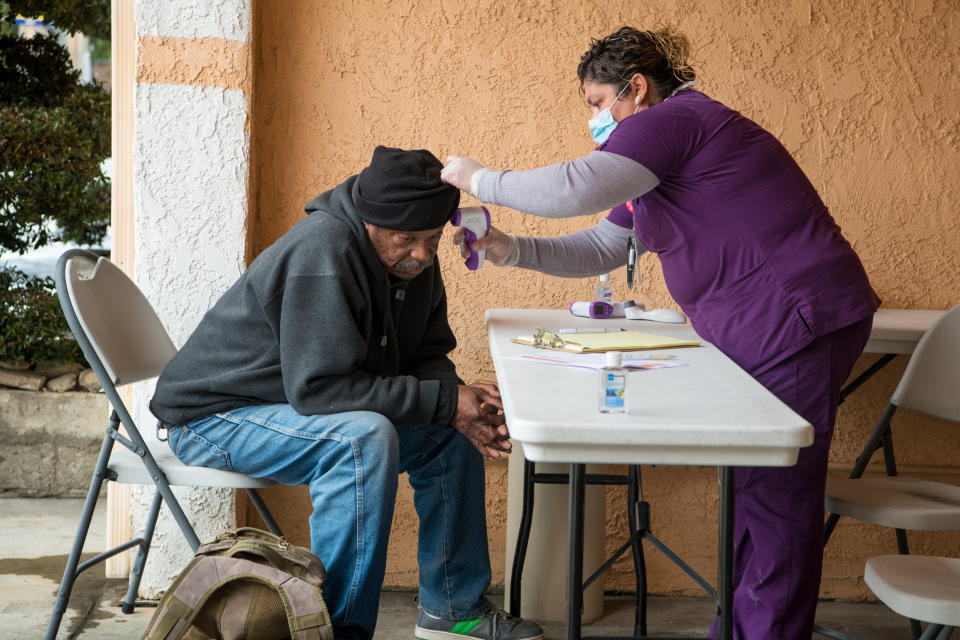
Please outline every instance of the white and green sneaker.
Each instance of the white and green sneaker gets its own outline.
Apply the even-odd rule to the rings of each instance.
[[[504,610],[494,607],[479,617],[462,620],[449,620],[436,617],[420,609],[414,636],[421,640],[462,640],[466,639],[487,640],[543,640],[543,630],[534,622],[510,615]]]

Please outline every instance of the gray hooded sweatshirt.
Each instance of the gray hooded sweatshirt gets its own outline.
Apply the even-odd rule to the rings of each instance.
[[[162,372],[149,408],[160,420],[171,425],[183,425],[200,418],[246,406],[285,403],[302,415],[330,414],[359,410],[378,412],[398,426],[432,424],[448,426],[457,406],[457,384],[462,384],[448,355],[457,343],[448,323],[445,292],[437,261],[409,282],[388,276],[355,209],[356,175],[337,187],[318,196],[305,207],[309,215],[257,257],[243,275],[204,316],[196,330]]]

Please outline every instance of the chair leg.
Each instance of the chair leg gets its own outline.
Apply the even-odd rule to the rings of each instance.
[[[887,476],[898,476],[894,451],[892,430],[888,427],[881,441],[883,452],[885,471]]]
[[[898,552],[901,555],[909,555],[909,548],[906,533],[906,531],[902,529],[895,529],[895,536],[897,544]]]
[[[142,577],[143,571],[152,540],[162,501],[162,497],[159,490],[155,490],[154,495],[144,530],[138,549],[137,555],[131,569],[127,593],[120,607],[123,613],[128,614],[133,612],[136,598]]]
[[[521,591],[523,569],[531,530],[534,504],[534,486],[535,463],[528,460],[524,460],[522,501],[521,506],[521,520],[519,524],[517,542],[515,548],[511,574],[511,585],[509,597],[509,613],[514,616],[520,616],[522,589]]]
[[[173,492],[170,485],[149,449],[143,441],[135,424],[122,402],[110,399],[115,408],[114,414],[126,428],[133,439],[132,441],[118,434],[114,437],[141,457],[146,468],[178,526],[185,537],[192,551],[196,552],[200,544],[199,538]]]
[[[835,640],[858,640],[848,635],[838,631],[824,627],[815,624],[813,630],[813,634],[820,635],[831,638]]]
[[[245,489],[248,497],[267,527],[269,531],[275,535],[283,537],[283,533],[259,493],[256,489]]]
[[[72,589],[78,575],[77,569],[101,488],[107,477],[107,467],[110,458],[113,442],[111,438],[105,436],[90,484],[73,544],[64,572],[46,634],[46,640],[54,640],[58,631],[69,600]]]
[[[888,437],[888,433],[890,429],[890,423],[897,407],[891,403],[887,405],[881,417],[875,427],[856,462],[854,467],[849,476],[850,479],[861,478],[875,451],[879,448],[883,446],[884,439]]]
[[[155,479],[154,483],[163,500],[165,500],[167,507],[184,536],[187,540],[192,552],[196,552],[200,545],[199,539],[189,520],[183,510],[172,491],[172,489],[166,479],[158,469],[156,473],[160,479]]]
[[[854,467],[849,475],[849,479],[856,479],[862,476],[873,455],[878,448],[884,447],[885,460],[888,470],[890,463],[887,459],[888,447],[892,456],[892,443],[888,444],[890,437],[890,423],[897,408],[895,404],[888,404],[867,441],[861,453],[857,458]],[[839,518],[838,514],[829,513],[824,530],[824,545],[829,541]]]
[[[885,354],[875,362],[856,378],[841,389],[838,404],[843,404],[846,398],[854,391],[892,360],[896,357],[897,354]]]
[[[888,429],[882,440],[883,455],[886,475],[891,477],[898,476],[897,472],[892,437],[892,432]],[[897,544],[898,553],[902,555],[909,555],[909,549],[906,531],[903,529],[895,529],[895,536]],[[916,640],[922,636],[922,627],[918,620],[910,619],[910,625],[912,637]]]
[[[898,475],[896,465],[892,434],[888,426],[886,433],[881,441],[883,452],[885,471],[886,475],[892,477]],[[906,531],[902,529],[895,529],[895,537],[897,543],[898,553],[902,555],[909,555],[909,549]],[[910,618],[909,623],[911,631],[911,636],[916,640],[922,637],[924,633],[920,621]]]
[[[840,516],[834,513],[830,513],[825,524],[824,533],[824,545],[826,545],[832,535]]]
[[[909,619],[909,624],[912,638],[919,640],[927,637],[925,631],[923,631],[920,621],[912,619]],[[939,637],[937,635],[939,631],[933,635],[929,636],[931,639]],[[935,625],[928,625],[928,632],[930,627]]]
[[[949,629],[951,628],[931,623],[919,638],[919,640],[940,640],[940,635],[945,629]],[[947,636],[949,638],[949,632]]]

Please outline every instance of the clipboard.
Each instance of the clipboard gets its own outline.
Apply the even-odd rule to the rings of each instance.
[[[572,353],[590,353],[610,351],[632,351],[701,346],[698,340],[689,340],[635,331],[629,331],[559,335],[537,328],[533,336],[519,336],[511,339],[512,343],[524,344],[536,347]]]

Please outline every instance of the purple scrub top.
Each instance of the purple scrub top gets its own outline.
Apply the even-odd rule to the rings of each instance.
[[[623,119],[599,150],[618,154],[638,162],[657,176],[660,185],[641,197],[611,210],[609,221],[630,228],[647,249],[658,254],[669,291],[699,333],[753,375],[761,373],[820,337],[872,315],[880,303],[859,259],[803,171],[776,138],[748,118],[697,91],[682,91],[670,99]]]

